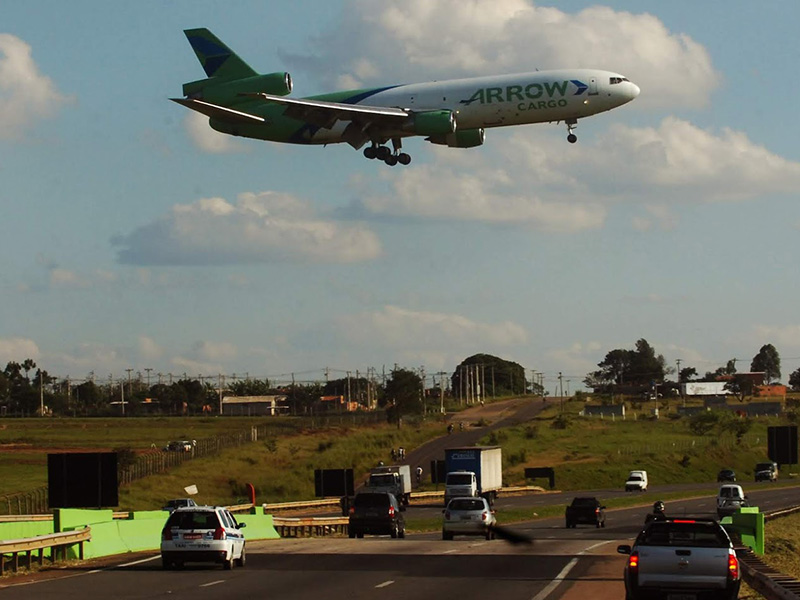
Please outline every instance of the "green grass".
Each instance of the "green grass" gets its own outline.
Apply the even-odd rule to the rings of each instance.
[[[764,561],[772,567],[782,573],[800,578],[800,513],[767,522],[765,533],[765,552]]]
[[[767,425],[787,424],[775,418],[757,419],[740,445],[732,434],[714,432],[702,438],[690,433],[687,418],[653,420],[648,418],[617,420],[578,417],[577,412],[581,406],[577,401],[565,404],[566,428],[557,428],[558,407],[549,408],[538,419],[486,435],[480,443],[503,446],[503,471],[505,485],[518,485],[525,482],[524,468],[536,466],[555,467],[557,487],[564,490],[621,486],[631,469],[647,469],[650,482],[669,483],[715,481],[717,472],[724,467],[733,468],[741,481],[751,480],[755,463],[767,458]]]

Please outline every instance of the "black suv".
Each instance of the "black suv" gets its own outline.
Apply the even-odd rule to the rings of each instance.
[[[393,538],[405,538],[405,522],[398,501],[393,494],[386,492],[361,492],[356,495],[349,510],[349,538],[363,538],[364,534],[389,535]]]

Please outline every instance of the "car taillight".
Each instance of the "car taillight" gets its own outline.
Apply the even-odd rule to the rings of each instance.
[[[728,561],[728,578],[735,581],[739,579],[739,562],[734,550],[729,550]]]
[[[488,513],[485,511],[481,514],[483,522],[484,521],[486,521],[488,517]]]
[[[224,529],[220,527],[219,527],[214,531],[213,538],[215,540],[225,540],[228,538]]]
[[[639,559],[638,552],[634,552],[629,556],[628,565],[628,569],[631,576],[633,577],[638,575]]]
[[[445,520],[450,520],[451,516],[451,514],[449,510],[448,510],[444,512],[445,518]]]
[[[351,506],[349,509],[349,513],[350,515],[354,515],[355,513],[355,508]]]
[[[395,512],[395,510],[393,506],[390,506],[388,512],[389,516],[392,517],[394,516]]]
[[[170,528],[165,528],[162,532],[162,540],[169,541],[171,541],[173,538],[172,532]]]
[[[599,514],[600,510],[599,507],[596,507],[595,512],[597,514]]]

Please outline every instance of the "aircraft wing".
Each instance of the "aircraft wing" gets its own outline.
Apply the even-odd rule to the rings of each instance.
[[[408,118],[410,112],[400,108],[371,106],[307,99],[291,98],[263,93],[242,94],[244,95],[258,97],[268,102],[285,106],[284,114],[288,117],[303,121],[327,129],[332,128],[337,121],[353,121],[365,124],[375,124],[379,123],[391,126],[401,126],[403,121]]]
[[[175,102],[215,119],[231,123],[246,123],[250,124],[259,123],[264,123],[265,119],[256,115],[235,110],[214,104],[195,99],[183,98],[170,98]]]

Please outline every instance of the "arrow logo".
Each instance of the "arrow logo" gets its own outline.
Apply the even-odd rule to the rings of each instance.
[[[571,80],[571,81],[577,88],[577,90],[574,95],[580,95],[588,89],[588,86],[582,82],[578,80]]]

